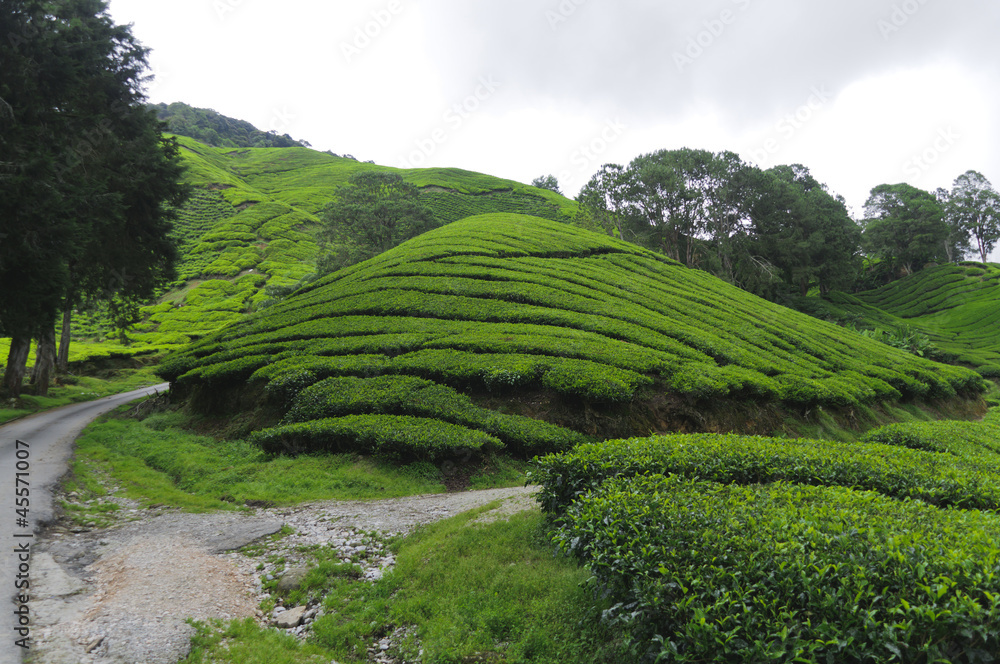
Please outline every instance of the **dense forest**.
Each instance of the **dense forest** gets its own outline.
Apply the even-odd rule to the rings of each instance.
[[[665,254],[687,266],[706,270],[743,289],[777,301],[791,294],[807,295],[814,288],[823,296],[834,290],[850,292],[869,289],[914,273],[929,265],[957,262],[971,255],[984,262],[1000,236],[1000,196],[983,175],[971,170],[957,177],[951,190],[924,191],[904,183],[878,185],[872,189],[860,219],[852,219],[843,198],[815,179],[805,165],[782,165],[764,171],[743,161],[736,153],[683,149],[659,151],[637,157],[627,166],[606,163],[578,194],[583,219],[623,239]]]
[[[228,117],[210,109],[199,109],[180,102],[168,104],[163,103],[151,105],[160,120],[166,123],[165,132],[190,137],[208,145],[216,147],[250,148],[254,147],[275,148],[300,147],[311,147],[308,142],[295,140],[287,134],[278,135],[276,131],[261,131],[249,122]]]

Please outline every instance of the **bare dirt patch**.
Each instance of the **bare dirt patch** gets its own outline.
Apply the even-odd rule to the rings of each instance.
[[[363,578],[374,582],[395,562],[392,556],[364,537],[369,532],[388,536],[407,533],[416,527],[497,501],[501,506],[483,515],[501,517],[537,506],[532,496],[535,487],[427,495],[377,501],[328,501],[288,508],[262,508],[240,513],[185,514],[168,510],[121,510],[131,520],[84,533],[63,523],[50,530],[39,544],[34,661],[46,664],[171,664],[186,656],[194,629],[185,620],[234,619],[250,616],[270,625],[284,612],[297,607],[279,607],[266,616],[258,607],[266,595],[261,588],[273,569],[233,550],[284,528],[289,535],[266,546],[282,555],[292,568],[303,545],[324,545],[338,550],[345,560],[362,558]],[[305,634],[316,607],[305,607],[305,623],[290,629],[294,634]]]

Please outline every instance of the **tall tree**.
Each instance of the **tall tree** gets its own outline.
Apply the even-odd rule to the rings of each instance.
[[[869,254],[887,264],[892,274],[902,276],[915,272],[930,262],[939,262],[947,259],[945,244],[949,235],[949,229],[944,220],[944,211],[934,195],[904,183],[893,185],[884,184],[873,188],[865,205],[864,241]]]
[[[964,233],[974,242],[982,262],[986,262],[988,256],[1000,238],[1000,196],[985,176],[971,169],[958,177],[954,182],[945,208],[950,224]]]
[[[431,210],[419,201],[419,189],[391,171],[364,170],[351,177],[348,185],[338,192],[338,198],[323,208],[320,215],[325,227],[322,233],[321,241],[325,251],[319,262],[318,272],[328,272],[374,256],[432,228],[435,223]]]
[[[540,176],[534,179],[531,184],[533,186],[550,190],[556,193],[562,194],[558,183],[558,179],[553,175],[549,174],[550,175]]]
[[[604,164],[596,174],[581,189],[576,199],[597,223],[601,227],[612,235],[624,240],[636,242],[638,238],[629,213],[626,188],[628,184],[624,167],[618,164]]]
[[[102,237],[104,250],[90,260],[115,265],[108,258],[129,234],[127,228],[155,221],[153,234],[163,234],[169,225],[164,203],[181,201],[184,190],[177,185],[177,157],[161,139],[156,115],[144,108],[143,84],[147,52],[134,38],[129,27],[114,25],[103,0],[6,0],[0,8],[0,33],[7,38],[0,54],[0,180],[0,210],[0,331],[13,338],[3,384],[10,396],[19,395],[30,338],[43,338],[46,355],[51,352],[54,322],[67,296],[88,279],[72,267],[81,264],[95,235]]]
[[[754,213],[754,229],[755,243],[761,256],[780,270],[784,282],[794,287],[803,296],[815,285],[824,295],[833,289],[845,289],[852,285],[860,270],[861,229],[850,217],[843,198],[831,194],[825,186],[817,181],[804,166],[797,164],[789,166],[778,166],[768,170],[767,174],[772,180],[764,195],[758,198]]]

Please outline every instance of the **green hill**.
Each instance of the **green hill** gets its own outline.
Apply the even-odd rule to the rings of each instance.
[[[494,448],[529,454],[564,448],[578,441],[580,433],[603,437],[665,431],[741,430],[766,434],[779,425],[784,413],[826,408],[856,410],[901,400],[975,397],[984,389],[981,377],[969,370],[938,364],[887,347],[842,328],[758,299],[705,273],[688,268],[635,246],[564,224],[522,215],[494,214],[469,218],[432,231],[364,263],[336,272],[270,308],[246,318],[170,357],[159,372],[204,412],[259,410],[262,423],[276,425],[255,434],[255,440],[274,452],[315,450],[381,452],[404,457],[429,457]]]
[[[834,292],[828,299],[808,298],[799,301],[797,306],[815,315],[855,324],[860,327],[890,330],[910,329],[922,332],[928,336],[942,359],[976,367],[986,376],[1000,377],[1000,288],[1000,265],[967,262],[956,265],[944,265],[926,269],[877,289],[853,296]]]
[[[166,131],[173,134],[186,136],[215,147],[309,147],[308,143],[293,139],[286,134],[280,136],[275,132],[264,132],[248,122],[228,117],[210,109],[195,108],[183,103],[177,102],[168,105],[164,103],[151,105],[160,120],[166,123]]]
[[[178,137],[187,170],[186,179],[194,188],[193,196],[180,211],[174,230],[180,247],[179,279],[157,304],[144,309],[147,318],[130,336],[141,345],[183,344],[234,322],[269,298],[264,286],[292,286],[311,273],[319,250],[314,238],[320,209],[336,197],[338,191],[356,171],[367,169],[394,171],[421,188],[422,196],[440,225],[471,215],[490,212],[528,213],[551,219],[570,219],[577,204],[551,191],[460,169],[427,169],[401,170],[373,165],[304,148],[213,148],[187,137]],[[93,319],[77,320],[76,338],[100,340],[104,332]]]

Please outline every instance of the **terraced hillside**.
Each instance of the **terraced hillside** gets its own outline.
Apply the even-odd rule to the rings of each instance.
[[[431,231],[373,259],[330,275],[273,307],[242,320],[168,358],[159,372],[197,407],[207,412],[256,410],[269,413],[271,426],[254,434],[255,441],[275,452],[316,450],[378,452],[405,457],[432,457],[495,448],[530,454],[567,448],[587,434],[602,437],[672,430],[740,430],[766,434],[780,421],[782,409],[860,409],[887,401],[976,397],[984,387],[979,375],[966,369],[936,364],[877,343],[842,328],[755,298],[717,279],[631,245],[561,223],[523,215],[495,214],[472,217]]]
[[[853,296],[835,292],[827,301],[812,297],[805,304],[812,313],[842,321],[857,321],[858,326],[891,330],[909,327],[924,332],[947,360],[977,367],[985,376],[1000,377],[1000,265],[967,262],[957,265],[946,265],[929,268],[880,288]]]
[[[424,198],[440,225],[484,212],[518,212],[554,219],[567,219],[577,204],[551,191],[460,169],[428,169],[402,170],[377,166],[304,148],[212,148],[188,137],[178,137],[187,170],[186,180],[195,187],[193,196],[180,212],[174,230],[180,246],[179,280],[157,305],[145,308],[146,320],[131,337],[140,344],[182,344],[234,322],[268,298],[263,286],[292,286],[312,272],[318,250],[314,235],[320,209],[336,197],[338,189],[358,170],[373,169],[400,172],[406,180],[422,188]],[[92,338],[94,331],[78,326],[77,338]]]

